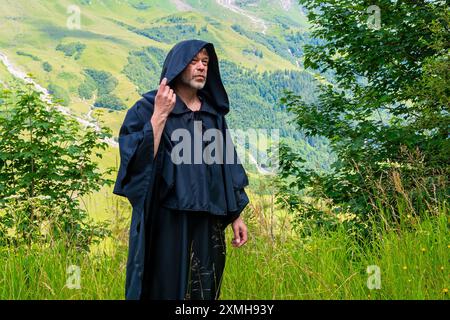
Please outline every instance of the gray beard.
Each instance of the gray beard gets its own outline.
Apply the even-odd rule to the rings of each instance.
[[[204,82],[198,82],[194,79],[189,79],[183,76],[181,76],[181,82],[189,86],[198,90],[203,89],[206,83],[206,78]]]

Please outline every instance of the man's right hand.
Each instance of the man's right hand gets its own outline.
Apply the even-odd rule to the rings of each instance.
[[[157,117],[161,117],[162,119],[166,119],[171,112],[175,105],[176,101],[176,95],[173,90],[167,84],[167,78],[163,78],[159,86],[159,88],[155,97],[155,108],[154,113]]]
[[[176,101],[176,96],[174,92],[167,84],[167,78],[163,78],[161,82],[157,93],[155,97],[154,111],[152,116],[150,120],[153,130],[154,136],[154,157],[156,157],[157,152],[161,140],[161,136],[168,116],[171,112],[175,105]]]

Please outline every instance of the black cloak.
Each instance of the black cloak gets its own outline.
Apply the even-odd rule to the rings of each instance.
[[[178,142],[170,140],[174,129],[182,128],[203,133],[211,127],[221,131],[224,139],[230,138],[224,116],[229,112],[229,100],[221,80],[218,61],[213,44],[198,40],[187,40],[176,44],[168,53],[161,72],[160,81],[166,76],[169,86],[203,47],[210,53],[206,84],[197,92],[202,104],[199,111],[191,111],[178,96],[174,107],[165,124],[157,154],[154,159],[154,136],[150,120],[153,113],[156,90],[148,92],[128,110],[119,133],[120,165],[113,193],[127,198],[133,207],[129,236],[129,248],[126,274],[125,299],[217,299],[220,291],[220,282],[225,261],[224,228],[238,217],[249,201],[244,187],[248,185],[248,177],[238,158],[234,145],[223,143],[223,163],[177,164],[171,160],[171,150]],[[231,151],[233,162],[226,157]],[[202,141],[203,149],[208,145]]]

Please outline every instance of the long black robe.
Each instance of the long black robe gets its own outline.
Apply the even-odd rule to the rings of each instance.
[[[220,77],[218,61],[213,44],[198,40],[181,41],[168,52],[159,80],[167,77],[169,86],[176,77],[202,48],[207,48],[210,59],[205,87],[197,92],[202,102],[200,111],[193,112],[177,97],[176,105],[166,121],[160,144],[155,159],[153,130],[150,120],[153,113],[154,101],[157,90],[149,91],[128,110],[119,134],[120,165],[113,193],[128,198],[133,208],[130,229],[125,294],[126,299],[215,299],[219,297],[223,270],[225,265],[226,246],[224,240],[224,229],[238,217],[249,201],[244,189],[249,184],[244,168],[240,163],[233,145],[224,142],[229,137],[225,116],[229,111],[229,101]],[[175,164],[171,159],[172,148],[179,142],[170,140],[172,133],[179,128],[187,129],[194,137],[194,130],[201,134],[210,129],[218,129],[223,135],[223,163],[201,164]],[[233,155],[233,162],[227,161],[229,152]],[[202,141],[202,149],[208,145],[207,141]]]

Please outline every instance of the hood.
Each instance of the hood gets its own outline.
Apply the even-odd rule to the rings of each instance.
[[[199,94],[205,97],[218,112],[224,115],[229,112],[229,100],[221,79],[218,60],[213,44],[200,40],[193,39],[195,40],[187,40],[177,43],[168,53],[164,62],[159,82],[166,76],[169,87],[175,78],[182,72],[201,49],[205,47],[208,52],[209,56],[209,62],[205,87],[199,90]],[[141,95],[153,104],[157,90],[153,90]]]

